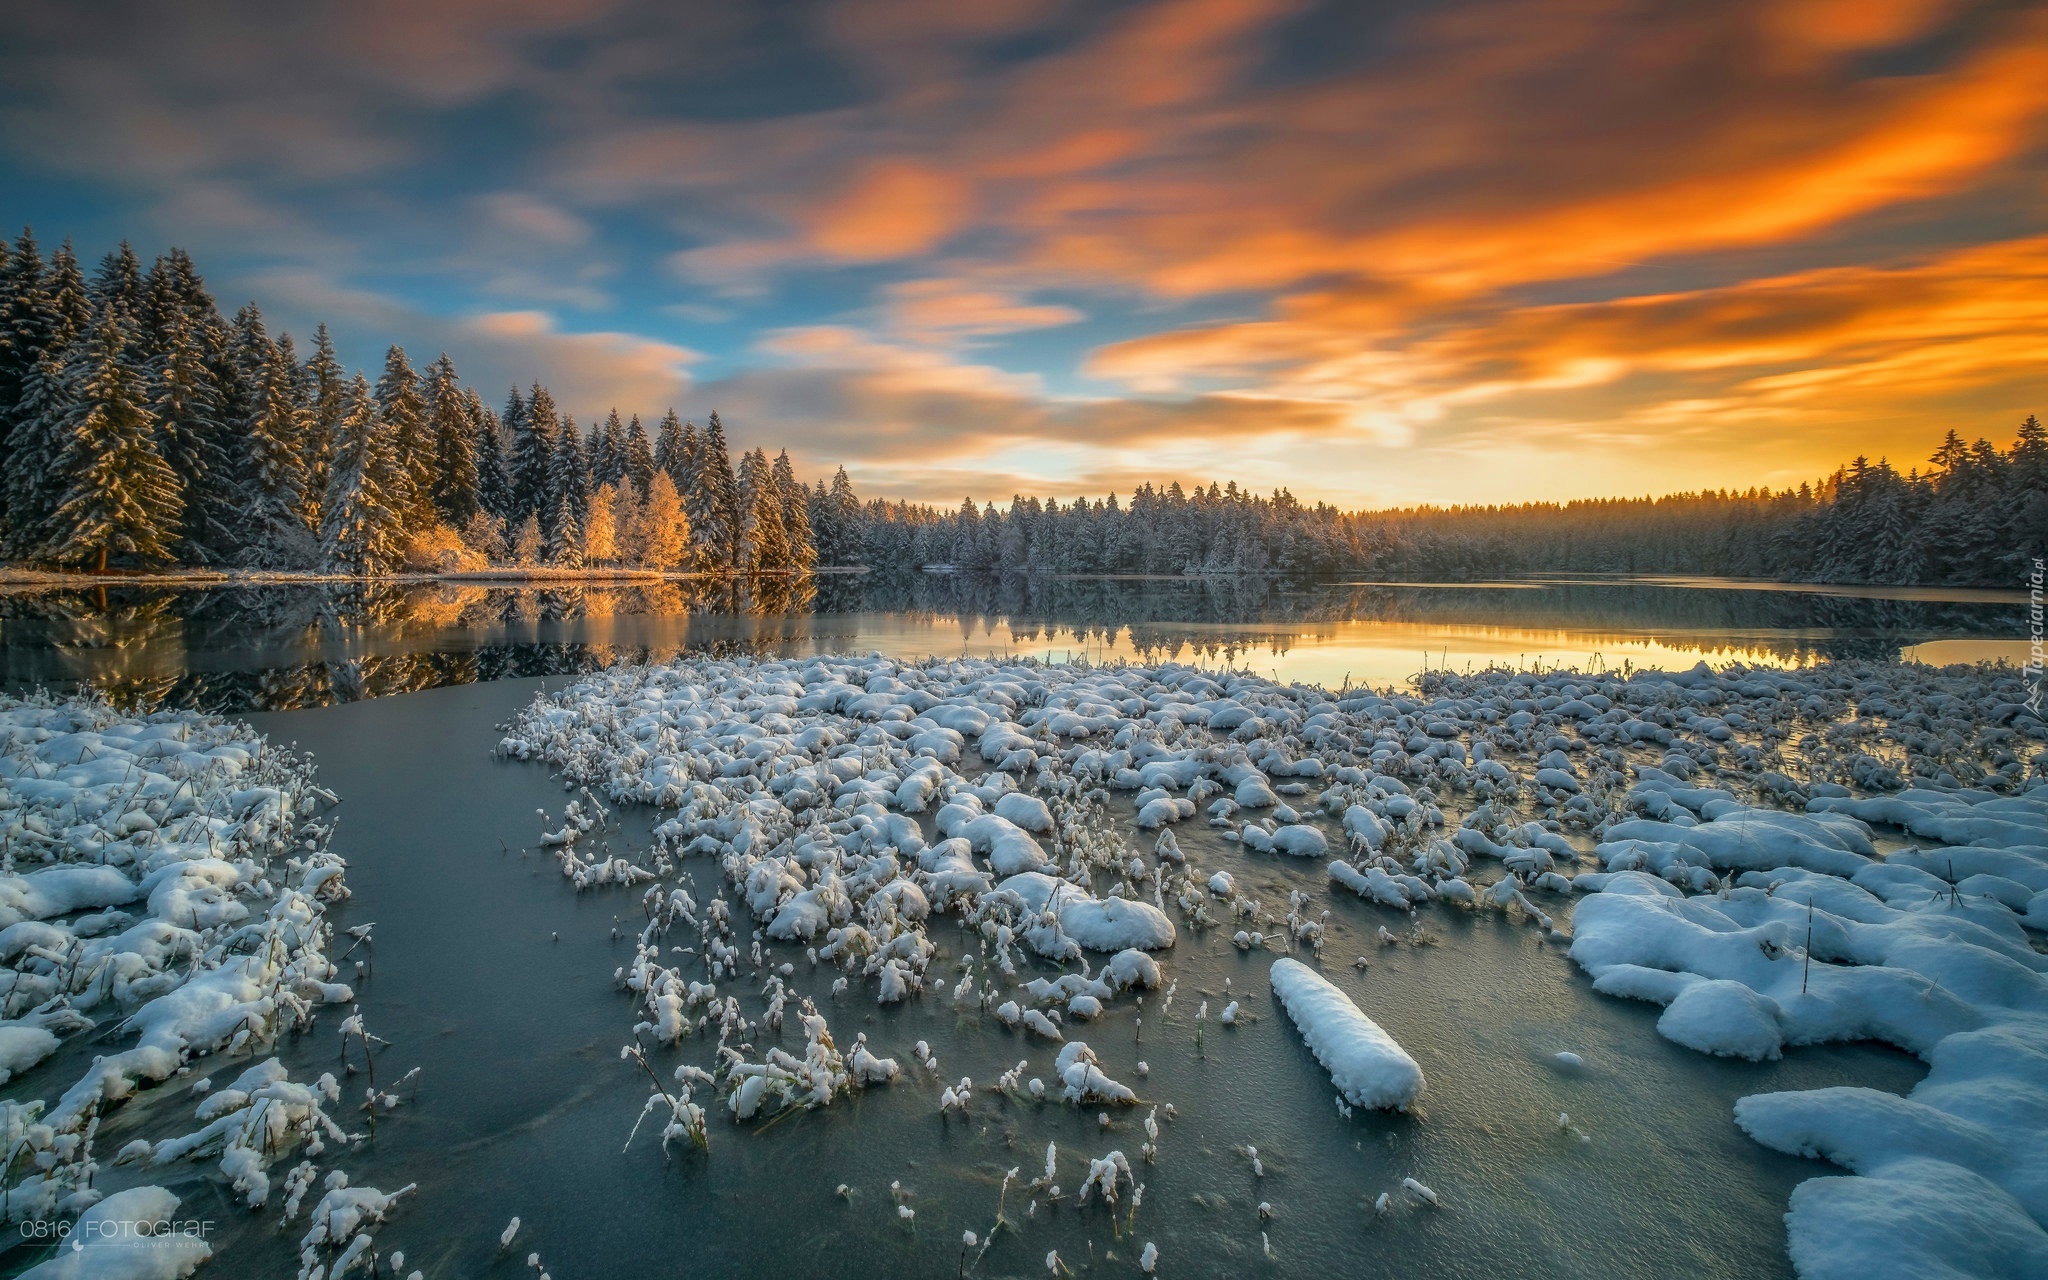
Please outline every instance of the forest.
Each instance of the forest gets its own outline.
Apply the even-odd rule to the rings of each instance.
[[[1369,576],[1451,580],[1535,573],[1694,574],[1833,583],[2015,586],[2048,550],[2048,430],[2029,414],[2006,447],[1950,430],[1921,464],[1860,458],[1798,489],[1720,490],[1653,497],[1356,511],[1223,485],[1143,484],[1125,500],[1012,496],[1005,507],[967,497],[957,509],[859,498],[844,467],[806,486],[785,451],[734,450],[716,411],[700,427],[668,409],[650,430],[637,413],[576,421],[537,378],[493,408],[443,353],[422,367],[392,344],[375,379],[343,368],[324,324],[303,356],[290,334],[271,336],[254,301],[225,317],[188,254],[174,248],[146,268],[125,241],[87,273],[68,241],[46,257],[30,230],[0,244],[0,556],[17,565],[143,570],[171,565],[375,576],[507,566],[569,570],[622,567],[752,576],[801,574],[823,566],[1061,574]]]

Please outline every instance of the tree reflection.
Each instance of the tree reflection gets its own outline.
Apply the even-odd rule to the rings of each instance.
[[[2011,606],[1852,598],[1785,592],[1712,590],[1620,583],[1547,584],[1527,589],[1287,582],[1255,578],[1152,579],[910,574],[667,581],[618,585],[385,582],[0,593],[0,677],[8,688],[98,686],[122,702],[227,712],[306,707],[485,680],[572,675],[618,661],[664,660],[685,653],[801,654],[859,647],[880,630],[938,653],[996,648],[1051,658],[1113,653],[1232,665],[1363,624],[1567,632],[1590,645],[1650,642],[1728,654],[1764,652],[1782,661],[1897,657],[1902,645],[1939,637],[2011,633]]]

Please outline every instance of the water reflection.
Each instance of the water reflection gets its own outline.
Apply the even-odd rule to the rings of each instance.
[[[0,681],[9,688],[97,685],[124,701],[231,712],[313,706],[480,680],[575,673],[606,663],[711,651],[783,655],[871,649],[903,656],[1016,653],[1048,658],[1174,660],[1236,666],[1319,683],[1399,683],[1427,665],[1522,664],[1688,665],[1701,658],[1790,664],[1841,657],[1996,656],[2021,649],[2019,605],[1627,583],[1303,584],[1254,579],[1136,579],[912,574],[594,586],[416,583],[223,586],[182,590],[140,588],[0,594]]]

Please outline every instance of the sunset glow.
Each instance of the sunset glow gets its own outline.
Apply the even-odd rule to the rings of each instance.
[[[1796,485],[1859,453],[1919,466],[1945,429],[2007,441],[2020,418],[2048,407],[2048,15],[2038,7],[1917,0],[1783,0],[1697,5],[1561,0],[1386,6],[1233,0],[1088,5],[918,0],[754,6],[472,0],[461,4],[126,6],[86,23],[69,4],[16,4],[0,54],[0,173],[8,217],[97,256],[129,234],[146,260],[175,243],[200,256],[225,307],[256,296],[277,330],[330,323],[345,364],[374,366],[391,340],[426,358],[445,348],[481,388],[545,379],[574,416],[720,412],[739,447],[787,447],[807,476],[844,462],[862,494],[939,501],[1128,491],[1140,481],[1230,479],[1353,507]]]

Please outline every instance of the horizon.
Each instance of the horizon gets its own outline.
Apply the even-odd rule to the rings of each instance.
[[[64,5],[17,5],[0,161],[12,221],[79,244],[86,267],[125,237],[145,261],[174,244],[191,250],[225,311],[251,300],[304,343],[324,320],[349,368],[376,369],[389,342],[425,362],[444,349],[478,391],[540,380],[583,425],[608,411],[723,415],[738,447],[787,448],[806,477],[845,464],[860,494],[938,505],[1221,479],[1356,511],[1656,496],[1813,483],[1858,454],[1918,467],[1946,429],[2002,443],[2044,400],[2048,17],[1986,5],[1926,2],[1741,5],[1700,12],[1520,2],[1360,15],[1345,6],[1226,0],[1106,6],[789,5],[733,12],[565,0],[517,6],[114,8],[86,29]]]

